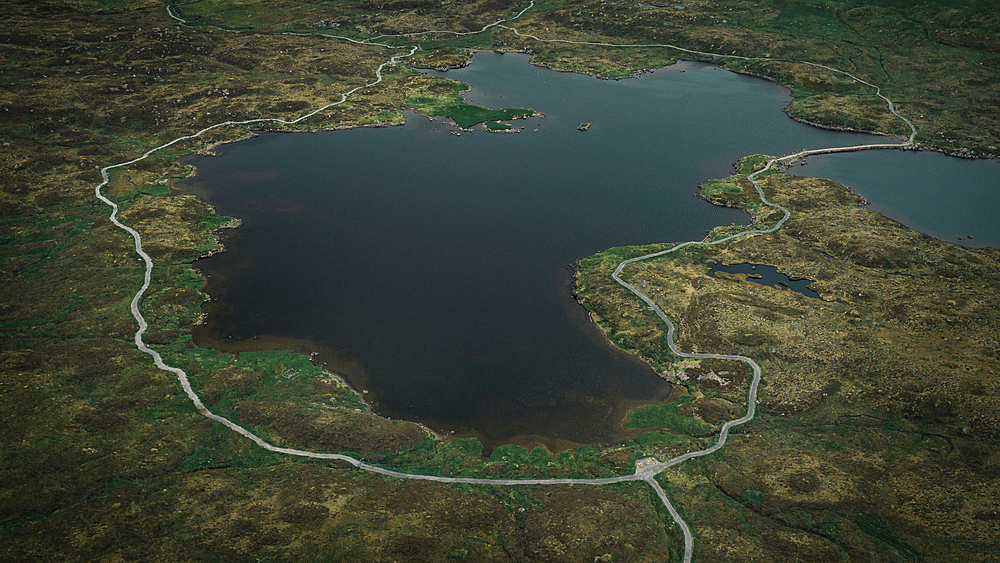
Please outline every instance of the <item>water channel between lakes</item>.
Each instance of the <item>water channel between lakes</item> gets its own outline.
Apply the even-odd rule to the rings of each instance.
[[[781,112],[791,98],[781,86],[689,61],[630,80],[610,81],[529,66],[527,56],[479,52],[471,66],[441,74],[473,85],[468,100],[489,107],[528,107],[546,116],[511,122],[520,133],[460,132],[442,120],[431,121],[408,112],[404,126],[302,134],[269,134],[216,149],[217,156],[188,158],[200,172],[181,187],[211,202],[221,214],[243,218],[243,227],[225,236],[226,251],[196,264],[208,278],[208,323],[194,334],[199,345],[231,351],[289,347],[320,352],[316,360],[346,377],[385,416],[423,422],[437,431],[481,438],[488,450],[501,443],[540,444],[555,450],[578,444],[617,442],[632,434],[620,424],[630,408],[665,402],[672,388],[642,363],[609,344],[571,295],[574,261],[613,246],[699,239],[714,225],[748,222],[745,214],[692,197],[701,181],[728,176],[736,159],[754,153],[784,154],[798,149],[885,141],[884,137],[827,131],[796,123]],[[586,133],[576,130],[581,122],[593,123]]]

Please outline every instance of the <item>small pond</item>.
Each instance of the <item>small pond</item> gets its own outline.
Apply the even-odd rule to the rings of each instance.
[[[806,279],[793,280],[786,275],[777,271],[776,267],[768,265],[745,263],[726,265],[714,263],[710,265],[710,273],[720,271],[730,273],[747,275],[747,280],[761,285],[794,291],[810,298],[822,299],[819,293],[809,287],[815,281]]]

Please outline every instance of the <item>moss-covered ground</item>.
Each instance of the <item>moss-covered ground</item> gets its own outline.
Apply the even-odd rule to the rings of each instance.
[[[173,4],[180,25],[161,0],[26,0],[6,2],[0,17],[0,390],[0,553],[4,560],[643,561],[678,560],[683,543],[669,515],[646,484],[599,487],[465,487],[391,480],[342,466],[273,455],[200,416],[169,375],[135,349],[128,304],[141,282],[142,268],[128,236],[106,220],[109,210],[92,195],[102,166],[129,160],[154,147],[222,121],[277,117],[293,120],[373,80],[376,68],[404,50],[356,43],[367,39],[404,48],[420,43],[413,66],[442,69],[467,64],[467,48],[526,50],[538,63],[615,78],[695,56],[661,48],[614,48],[537,41],[491,23],[514,16],[529,4],[512,0],[402,2],[207,0]],[[696,560],[988,560],[996,554],[997,508],[996,407],[990,399],[997,371],[996,254],[935,242],[858,208],[849,193],[825,181],[772,175],[765,183],[770,197],[797,213],[782,231],[635,267],[625,275],[646,280],[662,307],[678,320],[683,348],[746,353],[765,365],[761,417],[717,454],[663,473],[661,482],[695,531]],[[437,440],[415,424],[379,418],[337,378],[312,366],[305,356],[277,351],[224,355],[194,346],[190,334],[205,296],[190,262],[219,248],[211,232],[228,222],[194,197],[172,195],[166,180],[189,173],[176,157],[249,135],[249,126],[213,130],[114,173],[104,192],[122,207],[122,220],[140,231],[157,268],[141,308],[151,326],[145,340],[189,374],[209,407],[280,444],[346,453],[413,472],[493,477],[602,476],[632,472],[636,458],[671,458],[712,442],[711,431],[745,409],[747,370],[727,362],[679,362],[667,352],[659,328],[637,303],[601,278],[620,258],[647,252],[649,247],[611,250],[582,263],[580,295],[612,338],[688,389],[682,402],[637,411],[626,424],[651,430],[626,445],[584,447],[556,454],[505,445],[484,458],[478,442]],[[543,38],[619,44],[673,43],[690,49],[825,63],[878,84],[919,127],[918,143],[960,154],[998,154],[998,14],[991,2],[717,0],[686,2],[683,10],[606,1],[541,1],[508,27]],[[299,130],[398,123],[405,108],[449,117],[461,125],[511,118],[460,103],[461,84],[397,67],[386,67],[382,82],[291,128],[272,123],[260,127]],[[808,65],[782,61],[730,62],[727,67],[786,83],[797,97],[788,113],[823,125],[903,133],[870,89]],[[710,261],[770,263],[794,277],[809,277],[828,302],[814,300],[706,270]],[[707,185],[706,197],[752,210],[760,225],[774,220],[738,176]],[[454,32],[391,36],[430,29]]]

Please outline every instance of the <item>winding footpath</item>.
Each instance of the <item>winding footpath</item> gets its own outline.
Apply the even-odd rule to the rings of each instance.
[[[144,282],[131,301],[130,310],[139,326],[134,338],[137,348],[152,357],[157,368],[174,374],[200,414],[247,438],[262,448],[276,453],[315,459],[343,461],[359,469],[395,478],[451,483],[502,485],[600,485],[643,480],[653,488],[684,535],[684,563],[690,563],[693,550],[692,533],[655,478],[660,472],[691,459],[712,454],[725,445],[731,429],[751,421],[755,415],[761,368],[752,358],[736,355],[682,352],[676,345],[674,324],[654,301],[620,277],[623,270],[630,264],[667,255],[689,246],[699,245],[708,246],[720,244],[745,236],[775,232],[791,217],[789,210],[768,200],[756,178],[776,166],[813,155],[879,149],[902,149],[915,147],[916,128],[910,121],[898,113],[892,101],[882,94],[879,87],[838,69],[804,61],[791,61],[836,72],[875,89],[877,95],[887,103],[890,111],[909,126],[911,133],[906,141],[896,144],[889,143],[807,150],[769,160],[763,168],[747,176],[757,191],[763,203],[783,213],[783,217],[769,228],[748,230],[709,242],[688,241],[665,250],[622,261],[613,272],[614,280],[645,302],[667,326],[667,343],[673,354],[684,358],[733,360],[744,362],[752,368],[754,375],[749,388],[746,414],[723,425],[716,443],[706,449],[689,452],[664,462],[644,460],[637,463],[635,473],[616,477],[589,479],[496,479],[445,477],[400,472],[368,464],[348,455],[315,452],[275,446],[243,427],[208,410],[192,387],[185,370],[165,364],[161,355],[143,342],[143,335],[149,326],[139,309],[139,303],[151,284],[153,260],[143,249],[141,236],[138,231],[118,221],[119,205],[102,194],[102,190],[109,182],[109,171],[142,161],[158,151],[185,140],[195,139],[212,130],[229,126],[274,123],[293,125],[345,102],[356,91],[382,83],[382,70],[414,54],[420,47],[414,45],[406,54],[394,56],[377,68],[375,80],[342,93],[340,100],[323,106],[296,119],[264,118],[242,121],[226,121],[179,138],[152,149],[129,161],[107,166],[101,169],[102,181],[95,189],[95,196],[113,209],[109,217],[112,223],[132,236],[136,252],[145,263]],[[407,37],[438,33],[460,36],[480,33],[492,27],[499,27],[536,41],[618,48],[653,47],[669,48],[684,53],[713,57],[754,61],[779,60],[754,58],[694,51],[667,44],[624,45],[540,38],[522,33],[502,23],[520,17],[534,6],[534,0],[528,6],[512,18],[500,20],[485,26],[478,32],[429,31],[393,36],[382,35],[361,41],[346,37],[327,35],[322,36],[355,43],[397,49],[401,47],[371,42],[385,37]],[[167,8],[167,15],[182,24],[187,24],[170,4]]]

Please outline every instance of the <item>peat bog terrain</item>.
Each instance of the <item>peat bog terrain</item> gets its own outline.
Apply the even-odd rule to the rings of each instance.
[[[991,2],[787,1],[695,1],[665,7],[604,1],[304,2],[109,0],[9,1],[0,17],[0,138],[0,372],[3,436],[0,452],[0,552],[6,560],[681,561],[685,540],[663,503],[646,483],[577,486],[461,484],[411,481],[360,471],[343,461],[302,459],[268,451],[200,414],[169,372],[161,371],[135,345],[131,304],[146,271],[130,236],[108,221],[109,208],[94,196],[101,169],[219,123],[277,117],[294,124],[273,122],[218,127],[112,171],[103,192],[120,207],[119,220],[138,231],[155,267],[139,308],[150,325],[143,339],[171,365],[183,367],[208,409],[238,413],[235,420],[277,446],[337,453],[409,473],[500,479],[601,478],[632,474],[641,458],[667,459],[714,444],[720,425],[745,413],[750,374],[744,363],[679,358],[668,349],[659,319],[610,277],[620,261],[668,247],[619,247],[580,261],[575,293],[614,342],[644,359],[683,390],[680,400],[635,411],[626,424],[650,430],[625,444],[580,447],[558,453],[500,445],[486,458],[475,440],[441,440],[416,424],[379,417],[345,384],[295,351],[258,351],[232,356],[193,346],[190,334],[206,295],[191,261],[220,249],[213,233],[234,223],[192,196],[172,194],[168,181],[190,173],[176,158],[250,135],[253,129],[302,131],[398,123],[405,108],[470,126],[526,114],[520,107],[498,113],[463,103],[460,83],[385,63],[412,52],[411,64],[431,68],[462,66],[471,48],[530,52],[536,64],[619,79],[681,58],[707,61],[788,85],[795,97],[788,115],[822,126],[908,136],[908,129],[866,85],[817,65],[840,69],[877,86],[916,127],[918,146],[964,156],[997,156],[1000,143],[1000,10]],[[781,229],[631,264],[620,275],[676,321],[680,349],[749,356],[763,367],[756,417],[730,435],[726,448],[659,473],[657,481],[693,531],[696,561],[992,561],[998,552],[998,407],[992,399],[998,376],[998,252],[937,241],[863,208],[854,194],[833,182],[769,172],[757,178],[767,198],[793,212]],[[704,198],[750,210],[758,227],[777,221],[746,178],[768,158],[755,155],[740,162],[732,177],[705,183]],[[712,264],[768,264],[793,279],[811,279],[820,300],[712,268]]]

